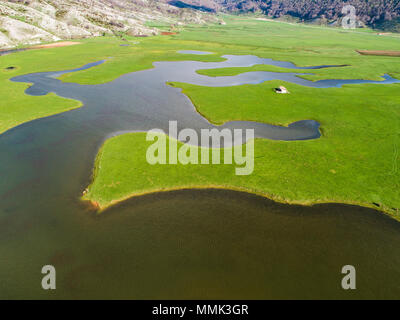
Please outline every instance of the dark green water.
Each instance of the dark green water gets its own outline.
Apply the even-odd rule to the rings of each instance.
[[[159,63],[159,68],[126,75],[113,82],[97,86],[66,84],[42,74],[19,77],[19,81],[35,80],[28,93],[38,95],[53,91],[60,95],[81,100],[86,106],[69,112],[30,122],[10,130],[0,136],[0,298],[134,298],[138,299],[177,298],[400,298],[400,223],[370,209],[340,205],[323,205],[312,207],[286,206],[252,195],[229,191],[208,190],[198,191],[193,190],[150,195],[129,200],[99,216],[78,200],[90,181],[95,156],[104,139],[115,132],[168,127],[168,120],[177,120],[180,126],[198,129],[210,127],[210,123],[196,112],[189,100],[178,89],[165,86],[170,74],[190,82],[192,71],[210,64],[183,62],[177,64]],[[275,139],[299,140],[319,137],[318,125],[308,121],[288,128],[259,124],[256,131],[260,136]],[[357,272],[357,290],[350,292],[340,289],[342,265],[355,265]],[[50,292],[41,289],[42,266],[53,264],[57,271],[57,290]],[[226,126],[253,126],[257,123],[237,122]],[[230,78],[220,81],[228,81],[232,86],[237,83]],[[243,58],[252,60],[251,55]]]
[[[331,298],[400,298],[400,245],[400,224],[370,209],[343,205],[320,205],[313,207],[287,206],[250,194],[219,190],[184,190],[134,198],[98,216],[83,207],[71,208],[34,216],[12,217],[1,225],[2,252],[7,246],[9,260],[1,268],[3,272],[1,298],[165,298]],[[57,291],[45,292],[40,287],[42,265],[52,263],[57,269]],[[347,264],[353,264],[357,270],[357,290],[350,292],[341,289],[341,267]]]

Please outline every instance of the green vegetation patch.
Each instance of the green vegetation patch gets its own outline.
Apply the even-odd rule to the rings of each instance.
[[[235,176],[233,165],[148,165],[145,156],[148,145],[143,134],[132,134],[116,137],[106,142],[97,160],[94,182],[86,197],[105,207],[117,200],[125,199],[131,195],[182,187],[219,187],[243,190],[268,196],[279,201],[295,203],[338,202],[358,204],[378,208],[397,217],[400,206],[400,180],[398,151],[400,139],[400,95],[394,93],[398,86],[361,85],[327,89],[305,88],[294,84],[284,83],[292,93],[288,95],[276,95],[273,89],[279,82],[268,82],[258,85],[246,85],[235,87],[212,88],[180,84],[202,114],[220,125],[229,120],[252,120],[284,125],[303,119],[315,119],[321,122],[323,137],[317,140],[289,142],[258,139],[255,143],[255,157],[254,172],[249,176]]]
[[[113,138],[105,143],[97,159],[93,183],[84,198],[96,202],[103,208],[134,195],[162,190],[191,187],[217,187],[235,189],[261,194],[282,202],[307,204],[325,202],[340,202],[377,208],[399,218],[400,198],[400,179],[398,150],[400,141],[400,104],[399,85],[347,85],[342,88],[321,89],[304,87],[281,81],[270,81],[262,84],[212,88],[180,83],[170,84],[182,88],[184,93],[191,99],[199,112],[214,123],[219,124],[233,120],[249,120],[281,125],[287,125],[298,120],[312,119],[321,123],[322,136],[319,140],[286,142],[260,139],[255,140],[255,168],[251,176],[235,176],[233,165],[149,165],[144,157],[150,143],[145,141],[145,134],[135,133]],[[227,18],[228,26],[206,26],[188,30],[173,38],[203,42],[203,51],[210,51],[222,54],[254,54],[263,57],[292,62],[300,66],[331,64],[349,64],[349,67],[303,71],[315,73],[313,80],[330,78],[377,79],[385,73],[396,75],[400,69],[399,60],[388,57],[367,57],[358,55],[354,50],[359,47],[395,49],[400,45],[392,38],[379,37],[372,34],[250,20],[239,18]],[[266,66],[256,66],[248,68],[231,68],[198,71],[210,76],[224,76],[259,70],[285,72],[294,70]],[[273,89],[282,84],[292,93],[278,96]]]

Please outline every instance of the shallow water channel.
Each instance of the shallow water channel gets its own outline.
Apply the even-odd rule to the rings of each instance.
[[[186,190],[149,195],[131,199],[97,216],[86,204],[78,200],[89,183],[96,153],[106,138],[118,132],[148,130],[154,128],[168,129],[168,120],[177,120],[179,128],[192,128],[196,130],[215,127],[198,113],[188,98],[179,89],[165,85],[168,80],[208,86],[230,86],[276,79],[313,87],[339,87],[343,84],[367,82],[360,80],[326,80],[313,82],[296,77],[299,73],[250,72],[231,77],[212,78],[196,74],[197,69],[249,66],[262,63],[307,70],[330,66],[299,68],[289,63],[249,56],[226,56],[226,62],[210,63],[189,61],[179,62],[156,62],[153,69],[126,74],[109,83],[91,86],[60,82],[56,76],[81,69],[17,76],[13,81],[34,83],[25,93],[33,95],[42,95],[51,92],[84,102],[82,108],[23,124],[0,135],[0,298],[316,298],[400,298],[400,223],[374,210],[353,206],[331,204],[308,207],[283,205],[254,195],[223,190]],[[257,137],[280,140],[317,139],[320,135],[317,121],[305,119],[286,127],[239,121],[225,123],[224,128],[254,128]],[[57,290],[48,292],[41,289],[41,267],[48,263],[57,268]],[[341,289],[341,267],[348,263],[357,268],[357,290],[349,292]],[[395,79],[385,76],[385,80],[377,83],[394,83]],[[82,68],[94,67],[103,62],[97,62]]]

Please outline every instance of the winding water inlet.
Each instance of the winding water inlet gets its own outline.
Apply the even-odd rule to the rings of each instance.
[[[255,137],[279,140],[306,140],[320,137],[318,121],[303,120],[284,127],[246,121],[233,121],[217,127],[199,114],[189,99],[179,89],[166,85],[169,80],[207,86],[229,86],[273,80],[280,80],[317,88],[337,87],[349,83],[393,83],[399,81],[386,76],[384,81],[344,80],[326,80],[314,82],[299,78],[300,73],[251,72],[231,77],[212,78],[197,74],[195,70],[231,67],[244,67],[259,64],[267,64],[306,70],[333,66],[323,66],[300,68],[289,63],[249,56],[224,56],[227,61],[215,63],[189,61],[177,62],[156,62],[153,69],[126,74],[111,82],[98,85],[81,85],[74,83],[64,83],[56,78],[62,74],[94,67],[104,62],[99,61],[74,70],[38,73],[14,77],[12,81],[32,83],[25,93],[36,96],[54,92],[60,96],[82,101],[82,108],[29,122],[9,130],[0,136],[0,257],[8,263],[0,265],[0,271],[8,273],[3,282],[0,297],[35,297],[46,294],[41,291],[32,270],[38,270],[49,261],[57,266],[57,272],[67,285],[60,290],[60,295],[94,297],[99,293],[103,297],[114,292],[114,298],[136,289],[135,297],[153,298],[149,289],[160,290],[160,297],[165,297],[155,281],[157,274],[156,269],[168,278],[177,270],[177,262],[159,271],[159,264],[145,252],[152,252],[163,261],[164,254],[168,256],[166,263],[180,250],[176,249],[195,235],[200,238],[208,235],[193,233],[184,235],[184,230],[191,230],[192,221],[183,227],[180,241],[168,227],[172,220],[178,223],[185,221],[179,210],[183,202],[196,219],[205,216],[195,215],[198,198],[191,196],[165,199],[156,195],[142,210],[135,204],[114,208],[112,216],[95,219],[88,217],[87,207],[78,200],[90,181],[94,160],[100,146],[111,135],[122,132],[143,131],[159,128],[167,132],[169,120],[177,120],[178,129],[191,128],[198,132],[202,129],[219,128],[255,129]],[[366,215],[365,224],[369,230],[379,224],[383,231],[367,246],[363,240],[358,247],[348,247],[349,257],[354,253],[364,257],[359,247],[370,249],[378,242],[382,264],[372,266],[371,273],[396,263],[384,263],[385,258],[400,262],[400,250],[388,245],[399,240],[398,224],[378,215]],[[249,200],[246,195],[239,202],[239,196],[232,194],[217,196],[212,193],[205,195],[202,207],[206,211],[215,204],[215,211],[204,219],[215,219],[228,201],[235,208],[252,208],[253,223],[249,224],[249,233],[263,218],[264,202]],[[112,280],[124,287],[124,278],[116,279],[104,274],[102,270],[113,270],[113,274],[129,274],[136,287],[117,292]],[[149,220],[139,212],[161,214],[166,206],[169,210],[168,220]],[[280,221],[265,225],[277,225],[276,236],[280,233],[282,223],[289,223],[294,235],[300,231],[284,216],[280,216]],[[206,249],[196,247],[192,256],[182,252],[186,259],[198,263],[196,253]],[[82,282],[93,290],[87,296],[79,285],[73,286],[74,281]],[[323,214],[320,221],[324,227],[315,229],[331,232],[331,224],[326,225]],[[36,287],[24,295],[20,282]],[[307,225],[307,214],[296,217]],[[270,243],[259,247],[258,255],[266,250]],[[357,213],[352,223],[360,223],[361,214]],[[387,284],[393,294],[397,292],[389,280]],[[295,244],[290,261],[298,255]],[[209,278],[218,281],[220,274],[216,273]],[[234,242],[227,227],[225,236]],[[350,217],[350,213],[339,217],[344,221]],[[161,243],[169,243],[170,247],[164,248]],[[304,243],[306,256],[309,244]],[[158,221],[164,221],[162,231]],[[266,271],[257,269],[260,276]],[[232,226],[236,235],[240,231]],[[352,244],[358,242],[352,240],[345,243]],[[314,260],[319,263],[319,257],[315,255]],[[214,229],[210,234],[219,235]],[[263,237],[261,228],[257,233]],[[376,272],[382,276],[387,272]],[[299,262],[305,257],[298,256]],[[140,282],[147,279],[146,285]],[[215,266],[220,265],[217,258]],[[333,214],[330,219],[336,221]],[[351,235],[350,230],[344,234]]]
[[[295,69],[319,69],[341,66],[328,66],[298,67],[289,62],[278,61],[251,56],[239,56],[225,55],[226,61],[214,63],[189,61],[173,62],[155,62],[153,69],[126,74],[109,83],[97,85],[82,85],[71,83],[65,83],[55,78],[65,73],[75,72],[97,66],[105,61],[94,62],[78,69],[63,71],[38,73],[14,77],[12,81],[33,83],[26,93],[32,95],[44,95],[54,91],[57,95],[82,101],[85,107],[81,110],[74,112],[66,117],[73,116],[75,121],[89,122],[96,121],[96,114],[105,110],[114,114],[109,118],[110,124],[115,123],[115,131],[125,130],[146,131],[156,127],[167,131],[169,121],[177,119],[179,129],[190,128],[196,130],[209,128],[254,129],[256,138],[264,138],[276,140],[301,140],[320,138],[319,125],[315,120],[303,120],[293,123],[286,127],[247,121],[234,121],[228,122],[221,126],[215,126],[197,112],[188,98],[181,93],[180,89],[172,88],[165,84],[169,81],[183,82],[198,85],[216,87],[234,86],[245,84],[255,84],[270,80],[281,80],[305,86],[320,88],[339,87],[344,84],[369,83],[380,83],[385,84],[399,82],[386,74],[383,81],[351,80],[324,80],[313,82],[299,77],[302,73],[250,72],[228,77],[209,77],[197,74],[195,70],[234,67],[248,67],[259,64],[263,64]]]

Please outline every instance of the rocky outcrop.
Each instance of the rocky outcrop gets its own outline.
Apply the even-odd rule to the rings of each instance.
[[[173,24],[198,23],[204,23],[208,21],[217,21],[215,17],[194,10],[177,8],[168,4],[154,0],[51,0],[10,0],[6,1],[2,0],[0,4],[0,48],[4,49],[22,45],[36,44],[47,41],[56,41],[62,39],[70,39],[115,34],[127,33],[138,36],[159,34],[157,29],[146,26],[146,22],[156,21]]]

